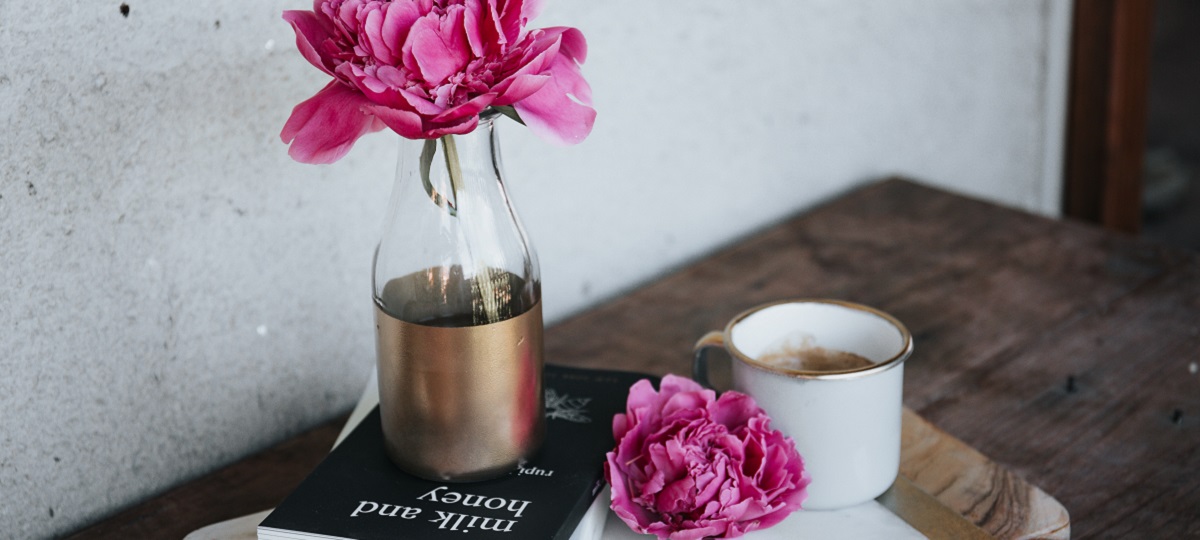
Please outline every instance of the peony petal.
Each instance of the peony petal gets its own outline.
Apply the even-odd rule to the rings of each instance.
[[[658,394],[649,380],[645,379],[641,379],[631,386],[627,400],[627,412],[632,416],[636,416],[636,410],[651,407],[657,408],[657,400]],[[671,374],[666,377],[672,377]]]
[[[299,10],[283,11],[283,19],[290,23],[296,35],[296,45],[304,57],[313,65],[327,74],[333,75],[334,64],[332,60],[326,53],[326,41],[332,39],[332,31],[324,20],[312,12]]]
[[[729,489],[726,485],[726,469],[720,461],[716,461],[710,468],[695,478],[698,493],[695,500],[702,501],[708,501],[719,497],[723,489]]]
[[[658,476],[669,479],[673,481],[677,478],[678,474],[676,467],[672,460],[673,457],[667,447],[661,444],[655,444],[643,449],[643,456],[648,459],[648,463]],[[678,466],[683,467],[682,462]],[[655,490],[648,490],[652,492]]]
[[[483,18],[480,24],[481,37],[488,46],[490,52],[498,54],[502,53],[506,48],[508,42],[503,33],[499,13],[495,2],[486,2],[484,7],[488,10],[483,14]]]
[[[681,530],[672,531],[665,537],[671,540],[702,540],[708,538],[727,538],[724,535],[727,529],[726,523],[717,521],[719,522],[708,522],[703,525]]]
[[[510,48],[509,57],[505,63],[506,73],[505,78],[520,74],[541,74],[546,72],[552,65],[554,59],[559,54],[562,38],[561,33],[548,34],[542,30],[538,29],[531,32],[520,42]],[[513,51],[520,51],[520,56],[514,55]]]
[[[693,479],[689,477],[684,477],[665,486],[655,497],[655,507],[661,513],[676,513],[687,512],[695,508],[695,484]]]
[[[628,480],[621,475],[621,465],[614,461],[614,455],[610,452],[605,463],[605,472],[606,478],[611,488],[611,499],[610,506],[620,518],[635,530],[641,530],[647,524],[654,520],[654,516],[644,508],[634,502]]]
[[[694,391],[687,391],[678,393],[671,396],[669,400],[664,404],[662,414],[665,416],[670,416],[676,412],[689,411],[701,411],[705,410],[710,401],[703,393]]]
[[[520,75],[506,80],[502,86],[498,85],[493,90],[499,93],[494,103],[497,105],[510,105],[526,98],[540,90],[545,84],[551,80],[550,74],[544,75]]]
[[[521,13],[526,22],[535,19],[541,12],[544,4],[543,0],[524,0],[521,9]]]
[[[393,51],[393,55],[398,57],[407,38],[409,32],[414,23],[422,16],[416,3],[410,2],[390,2],[387,7],[386,16],[382,28],[382,41]]]
[[[485,47],[487,43],[484,40],[481,25],[485,18],[483,11],[483,7],[478,0],[468,0],[464,3],[465,8],[463,24],[468,44],[475,59],[485,57],[486,51]]]
[[[704,390],[704,388],[691,379],[672,374],[667,374],[662,379],[660,385],[663,394],[675,394],[681,392],[696,392]]]
[[[382,71],[384,77],[391,77],[385,69],[376,69],[374,81],[369,80],[371,76],[361,73],[361,68],[345,69],[350,63],[344,63],[338,68],[338,73],[348,80],[363,93],[365,97],[375,105],[412,112],[422,115],[436,115],[444,109],[430,103],[419,96],[413,96],[409,92],[387,85],[387,81],[380,76]],[[379,83],[386,85],[379,91]],[[424,107],[412,106],[416,103]]]
[[[476,116],[493,102],[495,95],[490,93],[481,95],[461,104],[448,108],[430,120],[436,123],[456,122],[465,117]]]
[[[356,1],[342,2],[336,9],[336,13],[332,8],[334,2],[326,2],[326,5],[331,6],[328,15],[335,25],[340,25],[342,32],[348,36],[357,34],[359,30],[358,13],[363,7],[362,2]]]
[[[587,53],[587,46],[585,37],[580,30],[570,27],[548,27],[540,30],[548,37],[557,37],[561,36],[561,41],[560,50],[564,55],[580,64],[586,63]]]
[[[432,125],[422,119],[421,115],[405,110],[381,106],[373,103],[363,108],[367,112],[377,116],[377,118],[401,136],[411,139],[435,139],[446,134],[457,134],[470,133],[479,123],[479,116],[473,116],[444,124]]]
[[[726,426],[731,429],[736,426],[746,425],[751,418],[762,415],[763,411],[758,406],[752,397],[736,391],[726,391],[709,408],[713,421]]]
[[[378,96],[390,90],[392,86],[386,83],[378,77],[378,68],[375,74],[365,73],[361,76],[355,78],[356,85],[366,96],[371,97]]]
[[[433,103],[428,99],[404,89],[399,89],[394,91],[403,101],[407,105],[415,112],[425,117],[434,116],[442,113],[445,109]]]
[[[410,54],[426,83],[432,85],[439,85],[452,75],[462,70],[469,58],[469,50],[466,43],[466,36],[462,32],[462,9],[447,14],[445,21],[434,15],[428,15],[420,19],[414,24],[404,47]]]
[[[414,112],[391,108],[380,105],[370,104],[364,108],[369,113],[374,115],[390,128],[398,134],[408,139],[431,138],[427,136],[420,116]]]
[[[385,15],[383,9],[373,9],[367,12],[366,18],[363,22],[363,35],[365,43],[374,59],[383,65],[391,65],[396,59],[389,45],[384,38],[382,30],[385,19]]]
[[[436,138],[445,135],[470,133],[477,127],[479,118],[476,116],[469,116],[458,121],[442,125],[431,125],[427,123],[422,138]]]
[[[639,495],[644,496],[656,494],[661,491],[665,484],[665,475],[660,471],[654,471],[645,481],[641,486],[641,489]]]
[[[522,18],[523,0],[508,0],[503,2],[504,6],[499,6],[499,24],[502,34],[505,38],[507,43],[514,43],[519,40],[523,32],[523,28],[526,21]]]
[[[402,71],[399,69],[389,65],[376,66],[375,76],[384,84],[391,88],[403,88],[408,82]]]
[[[620,441],[629,430],[629,424],[626,419],[628,417],[624,414],[616,414],[613,418],[613,423],[612,425],[614,440]]]
[[[558,60],[554,63],[559,68],[553,69],[555,77],[535,93],[513,105],[526,125],[538,136],[552,143],[566,146],[580,143],[591,133],[597,112],[590,106],[590,90],[578,93],[569,90],[581,88],[587,90],[587,84],[573,63],[568,66],[560,66],[570,60]]]
[[[363,111],[364,106],[371,104],[358,91],[335,79],[312,97],[296,106],[281,132],[282,141],[290,144],[289,155],[300,162],[317,164],[334,162],[348,153],[356,140],[367,133],[382,129],[374,119]]]

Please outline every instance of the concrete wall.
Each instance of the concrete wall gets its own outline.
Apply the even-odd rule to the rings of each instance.
[[[291,162],[277,135],[293,106],[325,83],[294,49],[292,31],[279,17],[281,10],[308,6],[299,1],[127,2],[127,16],[117,0],[71,4],[0,1],[0,313],[0,536],[40,537],[65,533],[327,419],[351,405],[374,362],[369,279],[371,253],[393,178],[395,135],[376,133],[335,166],[306,166]],[[552,148],[510,122],[502,126],[510,189],[542,260],[546,312],[551,323],[681,263],[864,182],[897,173],[1039,212],[1054,213],[1058,206],[1069,1],[926,0],[726,2],[713,0],[664,2],[556,0],[535,25],[570,24],[583,29],[592,46],[586,70],[600,115],[591,138],[577,148]]]

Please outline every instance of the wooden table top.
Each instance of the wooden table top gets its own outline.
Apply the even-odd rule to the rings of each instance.
[[[1081,224],[1047,219],[896,179],[868,186],[734,244],[654,282],[547,329],[546,359],[559,364],[688,374],[692,342],[750,306],[782,298],[831,297],[868,304],[890,312],[906,324],[915,336],[915,353],[907,363],[904,403],[922,416],[1060,500],[1070,513],[1074,537],[1186,537],[1200,535],[1200,278],[1200,255]],[[145,502],[75,534],[72,538],[180,538],[199,527],[272,507],[283,499],[327,452],[343,421],[343,416],[300,436]]]

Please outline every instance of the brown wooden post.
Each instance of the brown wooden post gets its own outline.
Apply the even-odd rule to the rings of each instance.
[[[1063,205],[1064,215],[1101,224],[1107,228],[1136,233],[1141,227],[1142,167],[1145,145],[1149,67],[1153,25],[1153,0],[1076,0],[1074,12]]]

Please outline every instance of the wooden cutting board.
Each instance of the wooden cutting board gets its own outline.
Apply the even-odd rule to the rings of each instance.
[[[1035,486],[1030,485],[1014,474],[961,441],[940,430],[906,407],[903,413],[901,458],[900,473],[914,485],[998,539],[1067,539],[1071,536],[1069,514],[1059,502]],[[268,514],[269,510],[206,526],[188,535],[184,540],[256,540],[256,526]],[[371,410],[371,396],[364,396],[359,409]],[[357,410],[347,424],[355,425],[362,415]]]
[[[1030,484],[968,445],[939,429],[906,407],[902,417],[902,440],[900,473],[918,487],[996,538],[1003,539],[1068,539],[1070,535],[1070,521],[1068,512],[1058,501],[1040,489]]]

